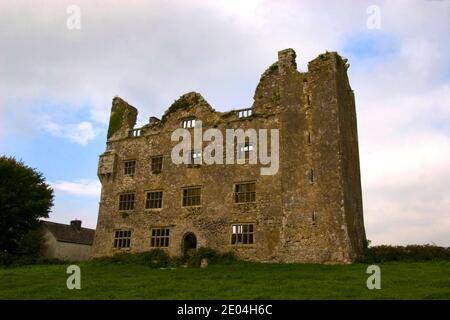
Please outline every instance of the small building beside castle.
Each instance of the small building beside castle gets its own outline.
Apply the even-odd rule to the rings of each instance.
[[[307,72],[297,71],[296,54],[291,48],[278,52],[278,60],[263,73],[254,95],[254,102],[251,108],[221,112],[214,110],[200,94],[192,92],[183,95],[170,106],[160,120],[154,116],[142,128],[136,128],[137,109],[118,97],[113,98],[107,141],[107,150],[100,156],[98,174],[102,187],[98,220],[92,253],[92,257],[105,256],[124,251],[137,252],[160,248],[175,256],[185,255],[199,247],[209,247],[223,252],[232,250],[242,259],[265,262],[334,263],[349,263],[362,254],[366,240],[363,217],[356,115],[354,95],[347,76],[348,62],[335,52],[326,52],[309,62]],[[233,144],[232,156],[245,162],[206,164],[203,160],[209,141],[206,133],[207,129],[215,129],[226,138],[228,129],[241,130],[248,134],[244,140]],[[177,129],[186,129],[194,139],[201,124],[203,139],[192,147],[183,164],[173,160],[173,151],[180,143],[172,139]],[[262,128],[269,131],[267,154],[277,161],[276,170],[262,175],[263,170],[275,163],[251,162],[266,147],[261,144]],[[214,150],[214,157],[224,158],[229,156],[227,147]],[[252,130],[258,135],[256,141],[250,136]],[[272,140],[276,130],[279,140]]]
[[[81,227],[82,222],[79,220],[72,220],[69,225],[47,221],[41,221],[42,229],[47,248],[44,254],[46,258],[63,260],[66,261],[79,261],[88,260],[91,254],[91,250],[94,239],[95,230]]]

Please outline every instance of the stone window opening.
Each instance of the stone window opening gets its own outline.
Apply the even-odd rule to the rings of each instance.
[[[136,128],[138,129],[133,129],[129,131],[129,136],[132,137],[139,137],[141,134],[141,128]]]
[[[135,174],[136,168],[136,160],[128,160],[124,162],[124,175],[131,176],[132,176]]]
[[[245,109],[237,110],[237,115],[239,119],[242,118],[246,118],[251,116],[252,114],[252,109],[250,108]]]
[[[254,147],[253,144],[248,141],[247,141],[243,144],[239,144],[238,147],[238,153],[237,155],[238,159],[249,159],[250,155],[250,153],[254,151]]]
[[[161,155],[159,156],[155,156],[151,158],[151,171],[153,174],[157,174],[161,172],[162,171],[163,161],[163,156]]]
[[[182,206],[185,207],[196,206],[200,206],[201,204],[201,187],[187,187],[189,188],[184,188],[183,191]]]
[[[114,248],[119,249],[125,249],[130,248],[131,242],[131,230],[117,230],[116,232],[115,230],[114,247]]]
[[[244,224],[234,224],[232,225],[231,242],[232,245],[243,245],[254,244],[254,224],[250,223],[246,223]]]
[[[202,162],[202,151],[200,150],[192,150],[189,152],[188,165],[188,166],[192,167],[193,166],[200,166]]]
[[[170,229],[168,228],[155,228],[151,229],[151,244],[150,242],[151,247],[168,247],[169,245],[170,233]]]
[[[307,106],[310,107],[311,105],[311,95],[308,94],[307,97]]]
[[[192,118],[188,119],[184,119],[181,124],[182,128],[195,128],[196,123],[196,119],[195,118]]]
[[[312,142],[311,137],[311,132],[309,131],[306,132],[306,136],[307,144],[310,145],[311,145],[311,140]]]
[[[316,225],[317,221],[317,212],[314,210],[312,213],[312,218],[311,216],[312,220],[312,225]]]
[[[310,169],[309,174],[309,180],[310,184],[314,184],[316,180],[315,174],[313,169]]]
[[[163,193],[162,191],[150,191],[146,193],[146,203],[145,208],[148,209],[162,209]]]
[[[256,183],[254,182],[247,182],[245,183],[239,183],[235,184],[234,197],[235,195],[235,203],[242,203],[255,202],[256,200]]]
[[[135,194],[133,193],[124,193],[119,195],[119,211],[129,211],[134,210],[135,200]]]

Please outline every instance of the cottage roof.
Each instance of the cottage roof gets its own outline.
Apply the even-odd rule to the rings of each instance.
[[[62,224],[48,221],[42,221],[45,228],[47,228],[50,233],[55,237],[57,241],[64,242],[74,243],[88,245],[92,245],[94,240],[95,230],[86,228],[78,228],[71,225]]]

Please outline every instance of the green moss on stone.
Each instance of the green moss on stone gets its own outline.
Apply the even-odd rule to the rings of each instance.
[[[269,74],[274,72],[278,70],[278,63],[276,62],[272,64],[269,68]]]
[[[280,97],[279,88],[277,88],[272,91],[272,95],[271,99],[274,104],[278,104],[280,101]]]
[[[161,120],[162,122],[166,121],[168,116],[172,113],[176,112],[177,110],[188,109],[193,106],[199,103],[201,99],[201,98],[200,94],[193,92],[192,92],[181,96],[180,98],[175,101],[174,102],[163,115]]]
[[[119,107],[114,110],[113,110],[111,114],[110,119],[107,136],[108,139],[116,132],[119,130],[122,124],[125,110],[123,107]]]

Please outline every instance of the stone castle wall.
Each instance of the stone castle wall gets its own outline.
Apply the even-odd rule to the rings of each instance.
[[[132,230],[130,252],[150,251],[150,229],[159,227],[170,228],[169,246],[165,249],[172,255],[183,255],[183,239],[186,234],[195,233],[198,247],[207,246],[222,251],[235,251],[241,258],[257,261],[290,262],[349,262],[361,254],[365,237],[363,220],[354,98],[346,74],[347,63],[337,53],[325,53],[309,63],[307,72],[297,72],[295,51],[288,49],[279,52],[278,60],[264,72],[256,89],[251,117],[239,118],[236,111],[217,112],[197,93],[189,93],[182,96],[168,109],[161,120],[152,117],[136,136],[129,136],[136,120],[137,110],[118,97],[114,98],[108,135],[108,150],[100,156],[99,177],[102,183],[102,190],[97,229],[93,249],[93,256],[110,255],[123,250],[113,247],[115,230]],[[280,129],[280,166],[276,175],[260,175],[261,164],[222,164],[192,166],[172,164],[171,152],[176,142],[171,141],[171,133],[180,127],[181,120],[192,117],[202,121],[204,131],[209,128],[220,129],[225,138],[225,129]],[[231,245],[231,226],[236,223],[254,223],[254,244]],[[234,183],[254,181],[256,186],[256,202],[234,203]],[[202,199],[200,207],[182,207],[182,187],[201,186]],[[145,210],[145,191],[163,190],[163,208]],[[134,192],[136,199],[133,212],[119,212],[119,193]],[[151,156],[164,155],[161,173],[153,174],[150,169]],[[124,160],[136,160],[136,172],[132,177],[124,175]]]

